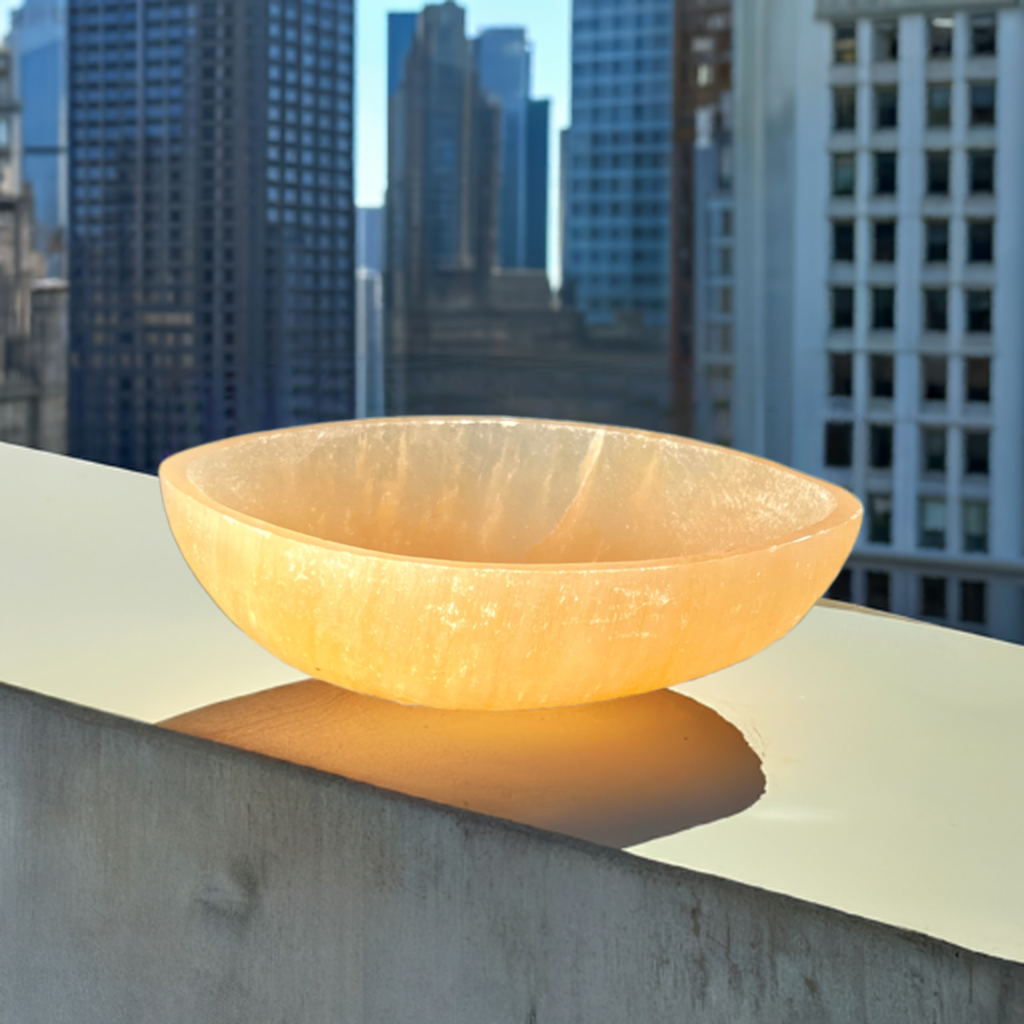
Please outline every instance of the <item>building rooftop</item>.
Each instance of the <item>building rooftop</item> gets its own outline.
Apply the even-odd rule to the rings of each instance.
[[[1007,959],[1024,962],[1024,887],[1019,864],[1024,835],[1020,782],[1024,775],[1024,648],[911,621],[822,602],[786,638],[744,663],[677,688],[734,724],[761,759],[768,787],[762,796],[742,812],[631,847],[631,854],[749,884]],[[192,577],[169,534],[155,478],[0,444],[0,476],[5,486],[0,511],[0,681],[148,723],[294,680],[301,674],[266,653],[228,622]]]

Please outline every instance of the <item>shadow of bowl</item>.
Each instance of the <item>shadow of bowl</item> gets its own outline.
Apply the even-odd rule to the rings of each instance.
[[[161,723],[164,727],[444,804],[467,809],[615,847],[626,847],[732,815],[754,804],[766,787],[759,760],[738,729],[703,704],[668,690],[596,704],[561,709],[508,712],[450,711],[400,705],[315,680],[305,680],[196,710]]]

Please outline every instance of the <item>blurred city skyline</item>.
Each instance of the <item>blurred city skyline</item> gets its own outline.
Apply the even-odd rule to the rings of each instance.
[[[558,196],[559,154],[558,133],[569,124],[571,61],[570,57],[572,0],[463,0],[460,4],[467,12],[467,33],[474,37],[486,28],[522,26],[534,47],[533,72],[533,96],[551,99],[548,195]],[[399,0],[356,0],[356,79],[355,116],[356,158],[355,203],[361,207],[383,206],[387,175],[387,16],[390,11],[422,11],[425,3]],[[557,286],[560,282],[558,219],[558,202],[549,202],[547,272]]]
[[[390,11],[419,11],[425,5],[421,2],[384,2],[380,0],[356,0],[356,48],[355,161],[355,204],[361,207],[383,207],[387,173],[387,108],[386,87],[387,65],[387,16]],[[467,10],[467,29],[472,36],[490,27],[523,27],[534,46],[534,96],[551,98],[549,194],[556,196],[559,170],[558,133],[569,124],[571,7],[573,0],[468,0],[460,5]],[[548,250],[547,269],[554,282],[559,284],[557,203],[551,203],[548,212]],[[24,0],[0,0],[0,26],[5,37],[10,29],[11,14]]]
[[[384,201],[387,153],[386,135],[387,13],[400,10],[419,11],[425,5],[420,2],[383,2],[379,0],[356,0],[356,131],[360,142],[356,155],[355,202],[357,206],[382,206]],[[466,9],[469,33],[476,35],[484,28],[522,26],[535,46],[534,73],[534,94],[552,99],[552,133],[568,125],[569,113],[571,0],[464,0],[460,5]],[[11,12],[21,6],[23,0],[0,0],[0,26],[5,37],[10,29]],[[557,180],[552,176],[552,190]]]

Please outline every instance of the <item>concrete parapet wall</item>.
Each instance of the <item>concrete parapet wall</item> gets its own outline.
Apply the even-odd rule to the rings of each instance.
[[[5,1024],[110,1024],[118,1022],[338,1022],[514,1024],[622,1022],[728,1024],[827,1024],[831,1022],[1016,1022],[1024,1019],[1024,964],[1006,962],[760,890],[422,801],[0,686],[0,1020]]]

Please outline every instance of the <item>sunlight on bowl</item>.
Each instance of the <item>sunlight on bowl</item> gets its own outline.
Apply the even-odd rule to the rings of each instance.
[[[646,692],[703,675],[752,655],[792,628],[830,584],[852,547],[862,518],[859,501],[842,489],[755,457],[673,436],[564,422],[491,418],[394,418],[323,424],[228,439],[173,455],[159,470],[165,506],[174,536],[196,577],[230,618],[268,650],[307,674],[365,694],[440,708],[506,709],[567,706]]]

